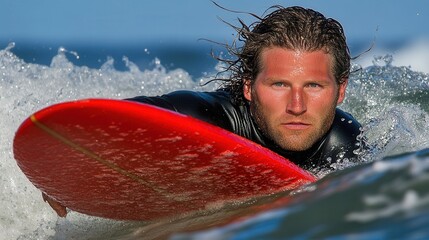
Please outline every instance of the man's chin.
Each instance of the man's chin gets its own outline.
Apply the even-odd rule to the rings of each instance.
[[[283,149],[289,151],[298,152],[305,151],[311,148],[311,144],[310,146],[304,145],[306,146],[290,146],[290,145],[287,147],[283,147]]]
[[[315,142],[313,139],[297,137],[293,137],[292,139],[282,140],[279,142],[276,143],[284,149],[284,150],[291,151],[304,151],[309,149],[313,146]]]

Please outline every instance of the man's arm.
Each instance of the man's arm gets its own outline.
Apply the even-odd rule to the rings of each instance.
[[[176,91],[165,95],[152,97],[142,96],[126,99],[126,100],[149,104],[184,114],[209,123],[234,132],[234,128],[231,124],[234,122],[233,115],[237,113],[231,104],[229,96],[227,93],[221,91],[215,92],[202,92],[188,91],[182,90],[184,91]]]

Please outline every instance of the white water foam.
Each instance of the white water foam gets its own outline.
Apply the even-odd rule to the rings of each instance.
[[[27,63],[10,52],[15,44],[11,44],[5,49],[0,51],[0,110],[2,117],[0,123],[1,138],[0,185],[1,192],[0,203],[2,207],[0,211],[0,239],[45,239],[55,234],[56,229],[65,229],[68,224],[73,230],[73,225],[67,220],[59,220],[52,210],[42,201],[41,194],[27,179],[17,166],[12,154],[12,142],[14,134],[20,123],[32,113],[42,108],[55,103],[77,99],[88,98],[111,98],[118,99],[143,95],[157,95],[179,89],[212,90],[214,86],[201,87],[199,81],[194,81],[185,70],[177,69],[168,72],[161,64],[159,60],[155,59],[152,69],[141,70],[126,58],[122,59],[130,70],[121,72],[114,69],[113,64],[113,59],[109,59],[100,69],[92,69],[73,65],[66,57],[76,57],[78,53],[70,52],[60,47],[57,55],[53,58],[50,66]],[[87,217],[76,213],[71,213],[68,219],[85,222]],[[58,234],[55,238],[61,238]],[[101,225],[96,225],[98,229]]]

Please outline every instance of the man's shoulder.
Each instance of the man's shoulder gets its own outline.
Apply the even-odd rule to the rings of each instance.
[[[204,92],[200,91],[182,90],[178,90],[162,96],[171,99],[186,99],[202,101],[210,102],[223,101],[231,102],[231,98],[229,92],[222,90],[212,91],[208,91]]]
[[[330,150],[325,152],[326,155],[329,151],[329,154],[332,159],[345,158],[352,158],[356,157],[355,150],[360,149],[360,141],[358,137],[361,133],[361,125],[351,114],[337,108],[334,120],[331,129],[328,134],[325,144],[325,150],[328,149]]]
[[[210,92],[201,92],[189,90],[180,90],[157,96],[139,96],[131,98],[125,99],[127,100],[150,104],[169,109],[174,111],[181,112],[186,112],[190,109],[195,108],[211,107],[220,104],[232,104],[231,100],[230,95],[227,91],[222,91],[222,90]]]
[[[344,134],[348,137],[352,139],[356,139],[354,138],[361,133],[361,124],[349,113],[337,108],[332,128],[332,132],[333,131],[337,134],[343,133]]]

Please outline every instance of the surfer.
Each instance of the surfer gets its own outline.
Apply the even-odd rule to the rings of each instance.
[[[332,164],[341,161],[354,161],[358,158],[355,152],[361,147],[358,138],[360,131],[360,124],[349,114],[336,107],[344,100],[350,71],[350,56],[343,29],[340,23],[333,19],[325,17],[317,11],[300,7],[288,7],[274,6],[272,12],[251,25],[247,25],[240,21],[242,26],[236,29],[238,34],[237,41],[242,41],[244,46],[235,49],[235,44],[226,46],[228,51],[236,56],[236,60],[218,59],[228,65],[227,70],[232,73],[229,79],[214,79],[224,81],[219,91],[211,92],[177,91],[161,96],[150,97],[146,96],[135,97],[127,100],[147,103],[189,115],[221,127],[264,146],[291,160],[299,166],[314,173],[332,168]],[[62,216],[66,215],[66,209],[55,201],[44,195],[44,199]]]
[[[237,29],[238,39],[244,43],[242,48],[227,47],[230,53],[236,56],[235,60],[219,59],[228,65],[227,69],[232,73],[229,79],[214,79],[224,81],[220,90],[212,92],[179,91],[156,97],[139,96],[127,100],[147,103],[189,115],[221,127],[269,148],[292,161],[301,167],[314,173],[332,168],[331,164],[340,161],[352,161],[358,157],[355,153],[361,145],[357,139],[360,132],[360,124],[349,114],[335,107],[344,100],[350,71],[350,56],[342,26],[335,19],[325,18],[320,12],[300,7],[288,7],[274,6],[271,13],[248,26],[241,21],[242,27]]]

